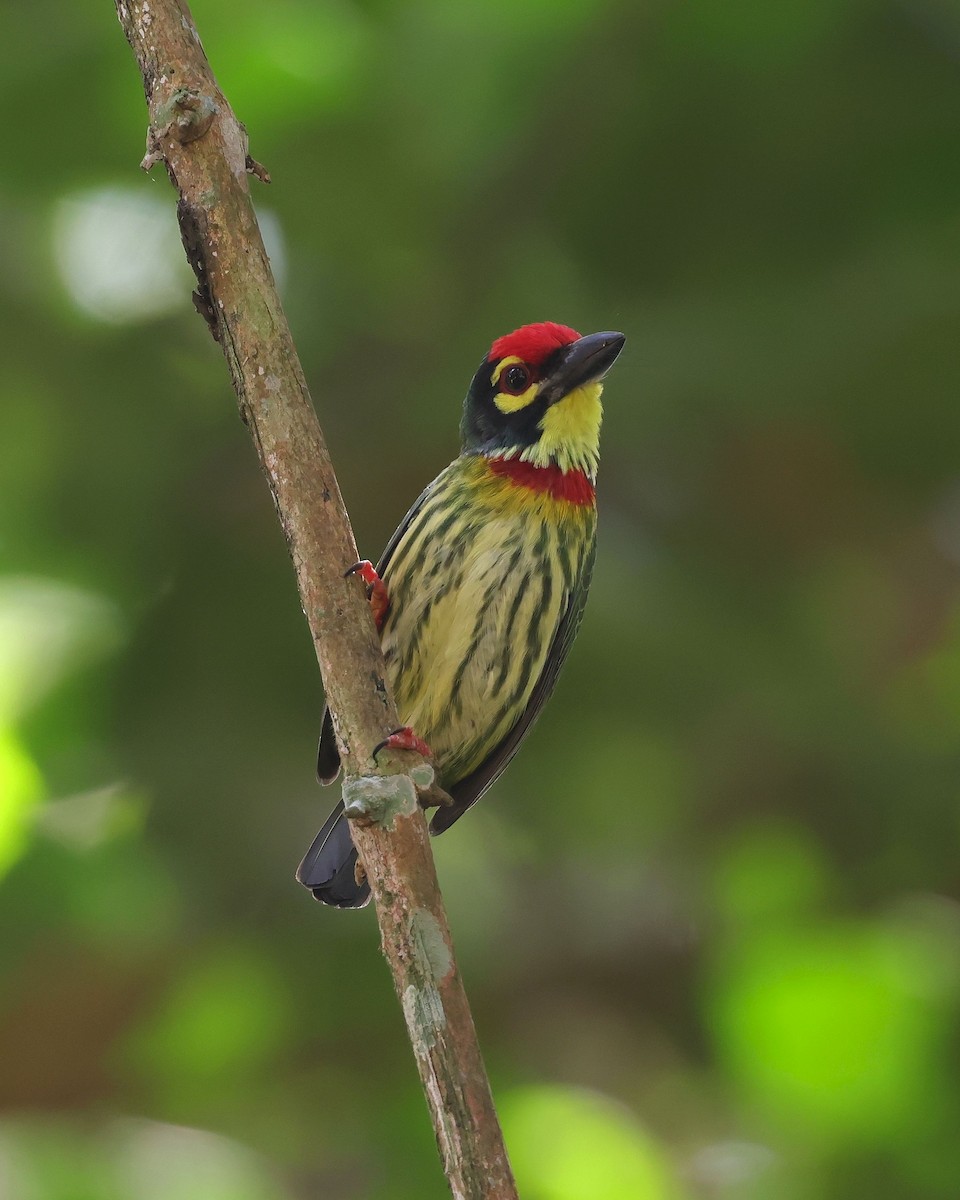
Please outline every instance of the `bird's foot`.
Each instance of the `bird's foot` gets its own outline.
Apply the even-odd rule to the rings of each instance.
[[[428,760],[432,758],[432,749],[409,727],[401,727],[393,732],[373,749],[372,755],[375,759],[382,750],[400,750],[413,751]]]
[[[378,631],[382,628],[390,606],[390,599],[385,585],[372,564],[369,560],[361,560],[349,568],[344,574],[345,578],[357,574],[367,585],[372,614]]]
[[[414,783],[421,808],[425,809],[451,806],[455,803],[452,797],[439,785],[432,762],[433,755],[430,746],[417,736],[410,727],[401,727],[374,748],[373,755],[375,759],[381,750],[388,749],[413,751],[419,754],[425,761],[414,768],[410,773]]]

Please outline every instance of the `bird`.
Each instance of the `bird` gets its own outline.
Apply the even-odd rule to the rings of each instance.
[[[626,342],[622,332],[604,332],[583,336],[567,325],[539,321],[495,339],[472,379],[463,406],[460,455],[421,493],[390,540],[376,567],[365,560],[347,569],[365,581],[402,727],[374,749],[413,749],[428,758],[450,803],[438,807],[429,826],[433,835],[446,831],[493,784],[517,751],[549,697],[581,622],[595,560],[597,515],[595,494],[604,378]],[[332,812],[297,869],[297,879],[322,903],[341,908],[363,908],[371,894],[341,803]],[[322,784],[334,782],[340,770],[340,758],[329,707],[323,716],[316,771]]]

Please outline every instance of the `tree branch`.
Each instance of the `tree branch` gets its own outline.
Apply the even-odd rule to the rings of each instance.
[[[407,754],[377,771],[370,750],[399,724],[375,628],[359,581],[342,577],[358,555],[339,488],[276,289],[249,195],[248,172],[268,182],[266,171],[248,155],[246,133],[215,82],[185,0],[115,0],[118,15],[141,72],[150,117],[144,169],[162,160],[179,195],[178,214],[185,251],[198,280],[194,300],[226,357],[239,403],[270,486],[296,572],[302,604],[312,636],[345,767],[344,798],[353,834],[372,887],[384,950],[400,998],[451,1190],[458,1200],[515,1200],[516,1193],[466,996],[460,980],[417,792],[433,778],[429,765]]]

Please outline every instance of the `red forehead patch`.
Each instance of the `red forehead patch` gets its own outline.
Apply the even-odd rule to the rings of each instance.
[[[488,356],[488,361],[495,361],[512,355],[531,365],[537,365],[559,348],[578,340],[581,335],[572,328],[552,322],[543,322],[524,326],[494,341]]]

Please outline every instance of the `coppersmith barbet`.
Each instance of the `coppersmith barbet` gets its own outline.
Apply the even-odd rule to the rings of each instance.
[[[452,805],[438,808],[429,827],[435,835],[447,829],[490,787],[512,758],[548,698],[580,624],[590,582],[596,544],[595,482],[598,466],[602,381],[623,347],[624,335],[612,331],[581,337],[574,329],[554,323],[529,324],[495,341],[472,379],[463,408],[461,453],[419,496],[388,544],[375,570],[368,562],[356,566],[369,586],[391,685],[403,725],[384,745],[415,748],[429,756]],[[341,804],[335,808],[300,865],[297,876],[318,900],[342,908],[361,907],[370,897]],[[324,784],[336,779],[341,762],[328,709],[323,718],[317,773]]]

